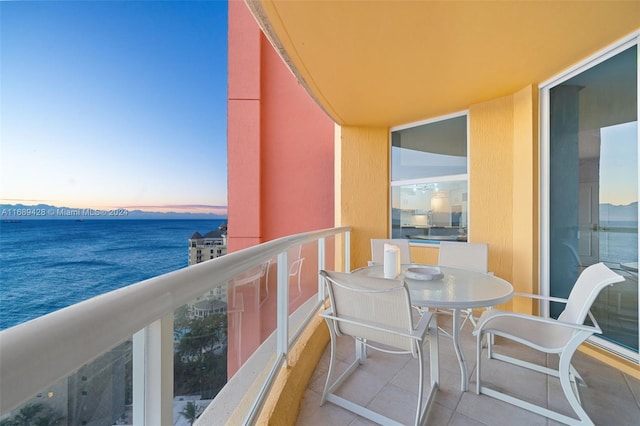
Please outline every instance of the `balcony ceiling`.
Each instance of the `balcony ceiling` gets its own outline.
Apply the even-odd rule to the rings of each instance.
[[[340,125],[381,127],[394,126],[467,109],[471,105],[510,94],[531,84],[540,83],[640,28],[640,1],[532,1],[528,2],[484,1],[294,1],[246,0],[263,29],[300,81],[326,112]]]

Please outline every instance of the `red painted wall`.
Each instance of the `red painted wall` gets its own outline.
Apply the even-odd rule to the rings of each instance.
[[[229,209],[228,220],[229,252],[295,233],[333,227],[334,221],[334,184],[333,180],[334,124],[315,103],[287,68],[261,31],[243,2],[229,2],[228,87],[228,187]]]
[[[291,234],[332,227],[334,223],[334,123],[310,97],[288,69],[267,40],[263,36],[261,42],[263,57],[261,65],[264,71],[261,78],[262,88],[261,106],[262,172],[262,234],[265,241]]]
[[[228,52],[228,248],[230,252],[288,235],[334,226],[334,124],[313,101],[284,64],[259,28],[243,1],[230,1],[228,5],[229,17]],[[227,373],[230,378],[276,326],[276,265],[272,264],[266,271],[246,271],[249,276],[230,281],[228,285],[228,350]],[[300,254],[291,254],[291,263],[299,255],[303,260],[299,282],[295,276],[290,277],[289,305],[292,310],[317,291],[317,253],[309,253],[306,246]]]
[[[261,173],[260,162],[260,49],[260,41],[262,34],[254,19],[250,14],[244,2],[232,1],[228,3],[228,88],[227,146],[228,166],[228,252],[234,251],[260,243],[260,197],[260,177]]]

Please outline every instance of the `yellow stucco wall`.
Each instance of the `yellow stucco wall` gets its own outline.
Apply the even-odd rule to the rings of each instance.
[[[329,332],[324,319],[317,316],[305,330],[288,355],[288,366],[280,370],[277,378],[255,425],[271,425],[278,426],[295,424],[303,397],[311,377],[330,339]],[[230,424],[238,424],[243,419],[235,418]]]
[[[517,291],[532,293],[539,293],[539,201],[539,184],[538,171],[539,157],[538,134],[538,91],[536,86],[528,86],[513,95],[514,102],[513,171],[513,226],[512,281]],[[513,307],[515,311],[526,313],[534,313],[535,309],[533,300],[518,298],[513,300]]]
[[[351,241],[351,269],[365,266],[370,258],[370,238],[387,238],[389,219],[389,132],[387,128],[337,127],[336,132],[336,173],[335,182],[336,186],[335,197],[336,214],[335,221],[336,226],[352,226]]]
[[[417,263],[431,265],[437,265],[438,263],[439,248],[436,246],[416,245],[410,247],[411,257],[412,262]]]
[[[470,214],[469,241],[487,242],[489,246],[489,270],[512,283],[516,291],[532,293],[538,290],[538,249],[537,245],[538,235],[538,190],[537,167],[538,161],[537,130],[537,91],[535,87],[529,86],[514,94],[469,107],[469,135],[470,139],[469,158],[470,165],[469,176],[469,208]],[[524,300],[514,299],[512,309],[522,312],[532,312],[532,304]]]
[[[512,197],[513,189],[512,179],[513,171],[513,98],[509,96],[472,106],[469,110],[469,136],[470,140],[468,153],[469,159],[469,242],[485,242],[489,244],[489,270],[508,281],[512,281],[512,249],[513,215]]]

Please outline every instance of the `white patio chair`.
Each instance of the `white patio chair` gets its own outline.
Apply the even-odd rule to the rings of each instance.
[[[401,260],[401,264],[411,264],[411,259],[409,241],[408,239],[371,239],[371,260],[370,264],[384,264],[384,244],[391,244],[397,246],[400,250]]]
[[[473,271],[488,274],[488,244],[484,243],[474,243],[454,242],[440,241],[438,265],[448,267]],[[476,323],[476,319],[474,318],[472,309],[466,309],[461,311],[464,318],[460,326],[461,329],[469,320],[475,328]],[[446,331],[443,332],[448,335]]]
[[[325,279],[331,304],[330,308],[321,314],[325,319],[329,328],[331,337],[331,353],[329,369],[321,401],[321,405],[328,401],[361,416],[378,423],[388,425],[399,425],[400,423],[334,393],[343,383],[365,360],[367,348],[393,354],[409,354],[418,359],[419,366],[418,391],[415,424],[420,425],[424,423],[435,396],[439,381],[438,358],[438,336],[435,318],[428,312],[424,313],[415,325],[413,318],[408,289],[404,281],[368,277],[329,271],[321,271],[320,275]],[[355,339],[357,348],[354,362],[336,380],[332,380],[336,361],[336,338],[341,335],[351,336]],[[424,383],[422,346],[428,339],[430,344],[430,367],[431,391],[423,404],[423,389]]]
[[[602,332],[595,319],[589,310],[599,293],[607,286],[624,281],[623,277],[615,273],[602,263],[589,266],[581,273],[567,299],[515,293],[516,295],[538,299],[566,303],[564,311],[555,319],[498,310],[494,309],[485,311],[480,318],[473,332],[477,339],[477,370],[476,393],[490,396],[569,425],[593,424],[581,405],[576,381],[585,383],[571,364],[571,360],[578,347],[593,334]],[[481,380],[481,364],[482,340],[484,335],[496,335],[518,342],[531,348],[548,354],[555,353],[559,355],[559,364],[557,370],[501,354],[495,352],[495,345],[488,345],[488,358],[503,361],[559,378],[565,396],[578,419],[545,408],[482,385]],[[584,325],[587,314],[593,325]]]

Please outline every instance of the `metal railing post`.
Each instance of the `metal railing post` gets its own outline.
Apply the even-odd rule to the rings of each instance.
[[[348,230],[345,234],[345,272],[349,272],[351,271],[350,262],[350,233]]]
[[[173,314],[169,314],[156,321],[134,335],[133,356],[133,424],[149,426],[169,424],[173,424]]]
[[[133,411],[132,415],[133,425],[145,425],[145,373],[146,369],[147,337],[147,332],[148,328],[144,328],[133,335],[132,356],[132,393]]]
[[[325,249],[325,238],[319,238],[318,241],[318,301],[320,302],[325,299],[324,288],[324,279],[320,276],[319,272],[325,269],[326,256]]]
[[[288,304],[289,294],[289,287],[288,283],[289,279],[288,272],[288,254],[286,251],[278,254],[277,259],[277,344],[277,353],[286,355],[288,352],[288,324],[289,308]],[[285,358],[285,366],[287,363],[286,356]]]

